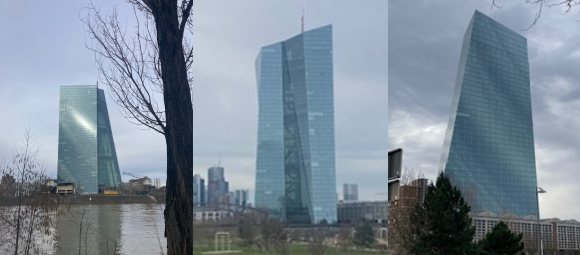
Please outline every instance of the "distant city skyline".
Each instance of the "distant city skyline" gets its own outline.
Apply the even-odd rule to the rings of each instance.
[[[214,164],[221,153],[222,165],[229,170],[226,177],[231,180],[231,189],[249,189],[253,193],[256,148],[257,110],[254,63],[256,52],[264,45],[300,32],[303,9],[305,30],[331,23],[336,27],[334,38],[335,78],[337,181],[352,180],[366,185],[360,191],[362,197],[369,199],[382,199],[374,194],[382,188],[382,177],[386,175],[387,120],[381,117],[388,107],[387,62],[387,2],[382,0],[358,2],[311,1],[277,2],[261,0],[234,2],[217,0],[194,3],[192,17],[194,54],[197,58],[193,65],[194,173],[205,175],[208,166]],[[48,173],[56,179],[58,140],[58,107],[59,85],[95,84],[98,78],[93,51],[86,50],[85,43],[92,44],[79,19],[87,14],[83,9],[90,1],[29,3],[9,0],[0,2],[0,106],[0,157],[10,157],[13,146],[19,145],[22,132],[29,126],[41,146],[40,157],[46,160]],[[144,132],[121,116],[105,85],[99,81],[99,87],[104,90],[108,105],[119,165],[122,171],[161,179],[165,184],[166,158],[164,137],[150,130]],[[135,28],[130,4],[104,0],[94,4],[109,14],[116,5],[120,20],[126,22],[128,35]]]

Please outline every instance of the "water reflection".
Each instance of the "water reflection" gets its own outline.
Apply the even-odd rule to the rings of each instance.
[[[79,248],[81,254],[160,254],[162,249],[165,254],[166,241],[163,235],[164,224],[163,217],[164,205],[154,204],[127,204],[123,205],[72,205],[68,213],[60,217],[56,231],[57,241],[55,245],[55,254],[79,254]]]

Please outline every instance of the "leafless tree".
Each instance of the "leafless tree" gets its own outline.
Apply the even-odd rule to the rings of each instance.
[[[116,239],[110,239],[110,238],[106,236],[101,238],[101,239],[105,239],[104,240],[106,247],[107,255],[108,255],[110,250],[109,247],[109,243],[112,243],[113,253],[113,255],[119,254],[118,253],[118,244]],[[163,254],[163,252],[160,253]]]
[[[28,128],[24,133],[21,148],[14,148],[11,161],[0,160],[0,176],[2,176],[2,183],[0,183],[0,254],[44,254],[43,245],[51,245],[53,230],[57,223],[57,217],[60,201],[57,196],[51,193],[51,187],[46,186],[47,177],[46,172],[46,165],[38,158],[39,147],[36,143],[33,135]]]
[[[329,253],[329,248],[326,242],[326,237],[324,228],[322,228],[318,227],[310,231],[310,238],[308,243],[309,245],[309,249],[312,255],[325,255]]]
[[[90,205],[84,204],[78,206],[72,207],[70,203],[66,207],[65,221],[66,220],[73,223],[78,229],[78,254],[90,254],[95,244],[96,233],[93,229],[96,220],[91,210]]]
[[[258,226],[262,223],[260,215],[257,213],[251,212],[243,213],[239,219],[238,229],[238,233],[241,240],[241,245],[247,247],[251,248],[253,246],[257,243],[257,237],[259,233],[259,229]]]
[[[193,49],[186,32],[191,30],[193,24],[190,18],[194,0],[171,1],[151,0],[126,0],[133,8],[133,15],[136,22],[134,35],[127,35],[126,26],[119,20],[116,8],[109,14],[104,14],[92,3],[85,9],[89,12],[85,18],[81,18],[92,41],[86,47],[95,52],[96,64],[100,74],[99,80],[108,86],[110,93],[128,120],[133,123],[156,131],[165,136],[167,152],[167,170],[165,222],[165,234],[168,254],[191,254],[193,250],[192,231],[193,195],[191,191],[193,187],[193,117],[191,97],[191,75],[190,68],[193,62]],[[163,105],[155,100],[158,95],[163,95]]]
[[[280,221],[274,218],[270,218],[265,221],[261,224],[261,236],[260,240],[257,244],[262,251],[273,252],[284,254],[288,252],[286,244],[287,241],[286,234],[284,231],[284,224]]]
[[[525,0],[525,4],[533,4],[539,6],[533,21],[531,25],[527,28],[522,30],[528,30],[535,25],[540,18],[542,14],[543,9],[546,7],[549,9],[553,7],[560,6],[565,6],[564,14],[568,13],[576,6],[580,5],[580,1],[576,0]],[[492,0],[491,8],[497,8],[501,9],[503,7],[498,4],[498,0]]]
[[[342,227],[339,229],[338,236],[338,245],[340,249],[343,253],[347,251],[353,244],[353,228],[351,227]]]
[[[412,182],[418,179],[425,178],[425,174],[420,171],[416,171],[412,168],[405,168],[401,175],[401,186],[410,185],[412,184]]]

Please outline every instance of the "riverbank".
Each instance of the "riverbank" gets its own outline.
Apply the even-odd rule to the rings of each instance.
[[[88,195],[55,195],[54,198],[61,199],[63,204],[155,204],[159,203],[164,204],[166,200],[165,197],[165,193],[161,194],[141,195],[102,195],[98,194]],[[18,204],[18,198],[14,198],[2,197],[0,200],[0,206],[13,206]],[[23,204],[27,204],[26,196],[23,200]]]
[[[153,195],[78,195],[72,196],[68,195],[63,197],[63,203],[66,204],[130,204],[135,203],[139,204],[156,203],[165,203],[165,194],[161,195],[151,194]]]

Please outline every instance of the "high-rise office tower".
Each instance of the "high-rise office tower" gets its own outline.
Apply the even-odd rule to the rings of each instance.
[[[332,40],[332,26],[328,25],[302,33],[285,41],[266,46],[261,49],[256,61],[259,109],[258,135],[255,198],[255,206],[267,208],[288,222],[295,223],[317,223],[324,219],[328,222],[336,221],[336,191],[334,125]]]
[[[224,204],[224,197],[229,191],[229,183],[225,179],[224,172],[224,168],[220,166],[213,166],[208,169],[208,199],[206,202],[207,205],[216,206],[220,204]]]
[[[356,184],[349,184],[345,183],[344,185],[343,183],[343,201],[358,201],[358,185]]]
[[[96,194],[107,188],[120,186],[121,182],[120,172],[106,103],[104,91],[96,86],[61,86],[60,91],[58,159],[57,174],[59,182],[73,182],[77,184],[83,194]]]
[[[199,174],[195,174],[193,178],[193,202],[195,207],[205,206],[205,181]]]
[[[500,24],[478,11],[475,11],[464,37],[448,128],[446,133],[440,167],[450,178],[453,184],[461,190],[464,197],[475,213],[489,211],[499,215],[509,213],[521,216],[533,215],[538,217],[538,204],[536,190],[537,185],[531,105],[529,68],[526,38]]]
[[[239,206],[244,206],[248,203],[249,199],[249,190],[245,189],[241,189],[239,190],[235,190],[235,204]]]

